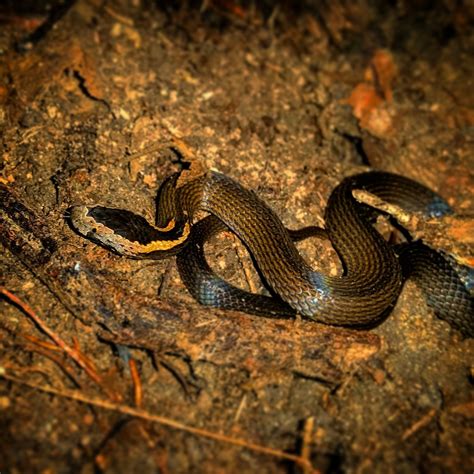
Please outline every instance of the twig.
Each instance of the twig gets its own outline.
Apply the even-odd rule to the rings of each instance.
[[[231,444],[235,446],[239,446],[260,453],[294,462],[307,469],[312,469],[309,461],[297,455],[290,454],[280,450],[249,442],[245,440],[228,436],[189,426],[185,424],[166,417],[152,414],[145,410],[94,397],[89,397],[77,391],[71,390],[59,390],[54,388],[39,385],[26,381],[5,373],[6,371],[0,367],[0,377],[15,383],[25,385],[43,392],[74,400],[83,403],[110,410],[160,424],[166,426],[198,436],[214,440],[218,442]]]
[[[191,398],[191,394],[188,387],[188,383],[185,377],[177,367],[162,356],[159,355],[154,351],[151,352],[152,356],[154,365],[157,370],[159,365],[163,366],[178,382],[187,397]]]
[[[49,342],[45,341],[42,340],[33,336],[25,334],[20,335],[31,343],[51,351],[57,352],[61,350],[58,346]]]
[[[74,372],[73,368],[63,361],[58,355],[58,354],[44,349],[40,346],[29,349],[33,352],[35,352],[53,361],[72,381],[78,388],[82,388],[82,385],[77,378]]]
[[[247,396],[245,393],[242,398],[236,413],[234,417],[234,423],[236,423],[238,422],[241,415],[246,404]]]
[[[436,409],[431,409],[428,413],[416,422],[409,428],[403,433],[402,438],[403,441],[407,440],[410,437],[416,432],[428,424],[436,414]]]
[[[307,461],[307,462],[303,469],[304,474],[311,474],[317,472],[312,469],[310,462],[311,449],[310,447],[312,435],[314,427],[314,417],[310,417],[306,419],[304,425],[303,436],[301,453],[301,457]]]
[[[48,381],[50,381],[52,377],[50,373],[41,368],[37,367],[18,367],[11,364],[7,362],[2,366],[0,366],[0,377],[5,370],[9,370],[16,373],[25,374],[31,373],[40,375]]]
[[[48,327],[29,305],[21,300],[15,295],[3,287],[0,287],[0,294],[3,294],[5,297],[16,305],[35,322],[44,333],[48,336],[74,360],[79,366],[85,370],[88,374],[96,383],[100,384],[102,380],[93,366],[90,365],[90,361],[86,361],[80,352],[70,346],[66,343],[53,331]]]
[[[159,151],[163,149],[163,143],[159,142],[160,143],[153,143],[143,149],[136,152],[132,153],[127,156],[127,159],[130,161],[137,158],[153,153]]]
[[[113,8],[108,5],[104,5],[104,11],[109,14],[109,15],[120,23],[121,23],[127,26],[132,27],[134,26],[134,23],[132,19],[116,12]]]
[[[142,407],[143,393],[141,381],[138,371],[137,365],[134,359],[130,358],[129,361],[129,367],[132,380],[134,389],[134,399],[136,407]]]
[[[73,348],[61,339],[54,331],[49,328],[27,303],[24,302],[19,298],[4,287],[0,287],[0,294],[4,296],[8,300],[18,306],[25,314],[31,318],[44,333],[48,336],[70,357],[88,374],[90,378],[104,389],[108,395],[115,399],[116,394],[110,392],[103,384],[102,378],[98,373],[93,363],[89,360],[77,349]]]
[[[259,292],[256,286],[252,277],[252,271],[249,266],[246,257],[243,253],[243,250],[241,246],[238,238],[233,234],[234,240],[234,247],[236,254],[244,273],[250,292],[255,293]]]

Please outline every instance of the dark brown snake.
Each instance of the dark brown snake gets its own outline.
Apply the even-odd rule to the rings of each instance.
[[[142,217],[127,211],[96,206],[75,206],[71,212],[71,223],[79,233],[121,254],[134,258],[163,258],[177,254],[180,274],[190,292],[203,304],[277,317],[291,316],[298,313],[310,319],[327,324],[354,327],[373,325],[381,321],[393,307],[400,293],[404,278],[410,274],[416,279],[427,295],[428,303],[438,315],[470,338],[474,333],[474,301],[453,265],[441,255],[420,242],[415,242],[396,247],[389,245],[371,224],[372,211],[353,197],[354,189],[364,190],[391,204],[430,216],[439,216],[451,212],[447,203],[434,192],[413,180],[390,173],[374,171],[360,174],[344,179],[331,193],[325,212],[325,230],[311,229],[300,234],[287,230],[278,217],[257,195],[225,175],[215,171],[209,171],[180,185],[177,174],[166,179],[160,189],[157,204],[157,226],[152,226]],[[263,279],[274,296],[254,295],[233,287],[215,275],[205,261],[203,246],[205,241],[225,228],[235,233],[249,250]],[[300,255],[293,241],[312,233],[328,236],[342,263],[345,272],[340,276],[334,277],[313,270]],[[197,211],[207,211],[211,216],[195,224],[191,223]]]

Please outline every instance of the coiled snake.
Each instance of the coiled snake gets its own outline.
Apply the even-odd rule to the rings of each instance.
[[[432,216],[440,216],[451,212],[447,203],[433,191],[410,179],[390,173],[378,171],[367,172],[346,178],[331,192],[325,211],[325,230],[313,228],[299,234],[286,229],[275,212],[254,193],[222,173],[210,170],[179,184],[179,172],[167,178],[161,186],[157,201],[157,223],[153,226],[142,217],[128,211],[97,206],[74,206],[71,211],[71,223],[80,234],[127,257],[160,259],[178,254],[178,267],[183,280],[192,294],[203,304],[270,316],[290,316],[296,313],[325,324],[357,327],[377,324],[394,307],[405,277],[413,275],[427,295],[427,300],[439,316],[470,338],[474,333],[474,302],[453,265],[441,255],[418,241],[396,247],[389,245],[371,224],[373,210],[354,199],[353,190],[364,190],[391,204]],[[226,228],[235,233],[249,250],[265,283],[273,296],[254,295],[233,287],[215,275],[205,261],[203,245],[210,236]],[[313,270],[300,255],[293,242],[310,234],[326,235],[343,263],[344,273],[335,277]],[[207,211],[210,216],[193,225],[193,218],[198,211]]]

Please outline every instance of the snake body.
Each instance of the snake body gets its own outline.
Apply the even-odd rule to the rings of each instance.
[[[330,194],[325,213],[325,230],[344,267],[343,275],[335,277],[314,271],[299,254],[291,235],[274,211],[255,194],[224,174],[214,171],[208,171],[178,186],[176,175],[166,180],[160,193],[157,226],[147,231],[143,222],[138,226],[131,222],[135,220],[130,213],[126,215],[135,232],[128,234],[123,221],[117,229],[115,220],[93,207],[80,206],[72,211],[72,224],[80,233],[124,255],[122,243],[114,246],[114,235],[118,236],[116,241],[136,239],[127,246],[126,255],[137,258],[163,258],[182,250],[178,263],[183,279],[194,295],[204,303],[263,314],[289,316],[297,312],[310,319],[327,324],[357,327],[371,325],[380,321],[392,308],[401,290],[403,277],[401,261],[395,251],[371,225],[370,212],[353,197],[354,189],[363,189],[390,203],[433,216],[443,215],[451,210],[446,202],[431,190],[408,178],[384,172],[366,172],[344,179]],[[202,244],[208,237],[226,226],[239,237],[249,250],[264,280],[275,296],[263,300],[257,295],[244,298],[242,293],[234,293],[203,264]],[[474,333],[472,307],[472,299],[467,298],[469,312],[457,326],[467,335]],[[190,232],[188,226],[198,211],[206,211],[214,217],[205,224],[195,224]],[[160,248],[153,248],[152,231],[166,233],[166,239],[158,237]],[[196,265],[186,265],[185,254],[192,256]],[[162,242],[176,242],[175,246],[168,244],[164,247]],[[148,252],[143,252],[143,245],[148,245]],[[137,226],[144,235],[138,235]],[[454,298],[449,292],[447,298]]]
[[[229,229],[221,220],[211,215],[199,221],[193,226],[189,243],[177,256],[176,261],[180,276],[187,289],[199,303],[208,306],[212,306],[226,309],[243,311],[247,313],[275,318],[294,317],[298,312],[276,294],[269,296],[252,293],[233,286],[216,274],[209,265],[205,257],[204,246],[206,242],[216,235]],[[319,227],[310,227],[297,230],[288,230],[293,241],[299,241],[310,237],[327,238],[327,233]]]

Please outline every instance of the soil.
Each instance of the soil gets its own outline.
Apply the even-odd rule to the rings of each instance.
[[[336,472],[473,472],[474,466],[473,342],[433,315],[415,285],[408,281],[392,313],[376,328],[357,331],[326,326],[302,319],[274,320],[200,306],[185,290],[172,259],[149,262],[121,258],[75,234],[66,215],[71,205],[96,203],[126,208],[153,219],[156,193],[162,179],[180,168],[171,144],[195,155],[205,167],[216,168],[258,193],[290,228],[323,224],[324,206],[331,191],[343,177],[372,167],[410,176],[438,191],[456,209],[456,216],[425,224],[414,222],[412,231],[453,251],[458,260],[474,266],[474,92],[474,10],[471,2],[366,2],[243,2],[218,0],[199,3],[77,0],[60,3],[25,2],[21,11],[10,2],[0,9],[0,119],[2,160],[0,218],[2,253],[0,260],[0,427],[0,472],[140,472],[145,473]],[[245,250],[231,233],[216,238],[205,249],[214,268],[228,280],[246,289],[260,290],[260,281]],[[314,267],[334,275],[341,268],[328,244],[313,239],[301,244],[301,252]]]

